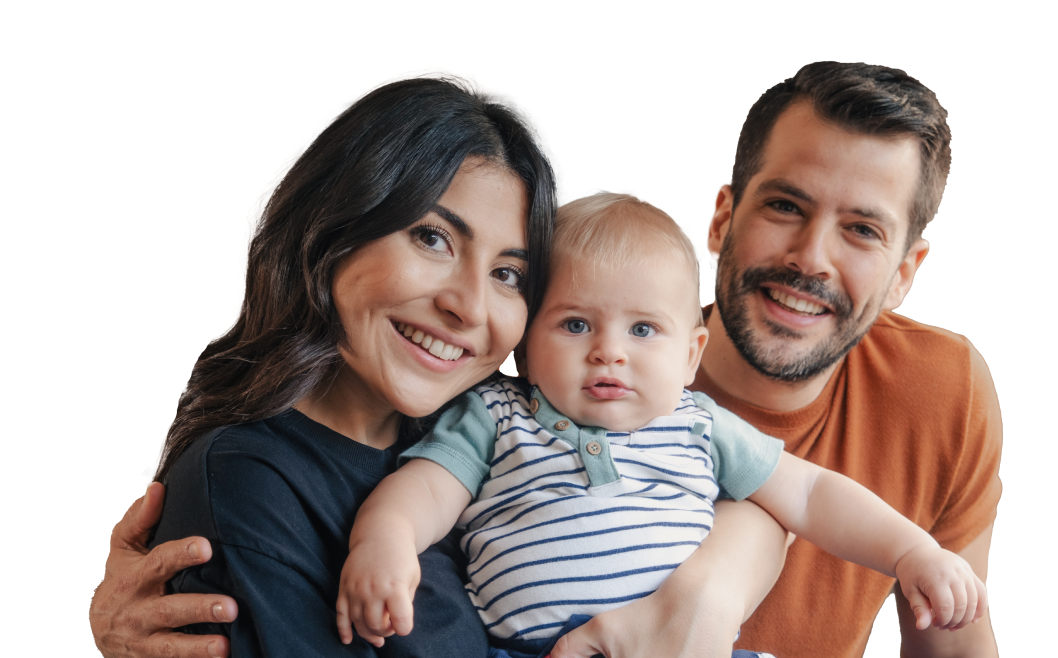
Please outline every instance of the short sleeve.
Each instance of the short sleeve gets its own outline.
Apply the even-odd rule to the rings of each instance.
[[[708,396],[700,392],[693,392],[693,399],[698,407],[710,413],[713,418],[713,424],[710,436],[711,455],[713,462],[714,475],[721,489],[721,497],[741,500],[752,494],[769,478],[776,468],[784,446],[781,440],[764,434],[730,411],[718,405]]]
[[[956,552],[962,550],[994,521],[1002,488],[998,473],[1002,446],[1002,423],[998,399],[990,373],[984,359],[976,349],[969,345],[969,401],[966,408],[962,445],[958,455],[958,465],[949,496],[937,520],[929,530],[932,536],[945,548]]]
[[[476,496],[481,484],[489,472],[489,464],[494,454],[496,435],[496,425],[485,403],[477,392],[471,391],[460,396],[441,416],[432,431],[419,442],[400,455],[400,464],[412,459],[425,459],[435,462],[447,470],[465,486],[472,496]]]

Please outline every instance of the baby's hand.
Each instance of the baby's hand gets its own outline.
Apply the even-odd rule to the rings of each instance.
[[[414,545],[385,538],[374,539],[353,545],[342,571],[337,606],[337,624],[342,643],[349,644],[353,641],[352,625],[360,637],[376,647],[382,647],[385,638],[393,634],[407,635],[413,628],[413,597],[420,578],[420,568]]]
[[[921,631],[932,625],[940,629],[957,630],[980,619],[987,609],[987,594],[984,585],[967,562],[956,554],[933,545],[916,547],[903,556],[896,565],[896,574],[903,592],[910,604],[916,619],[916,627]]]

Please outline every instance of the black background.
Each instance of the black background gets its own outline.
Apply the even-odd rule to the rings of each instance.
[[[117,425],[106,428],[111,441],[90,456],[92,496],[89,589],[102,577],[107,532],[133,498],[143,493],[136,475],[154,459],[191,366],[206,343],[221,330],[232,311],[243,215],[278,163],[351,94],[362,90],[373,81],[416,66],[461,66],[493,86],[507,89],[542,122],[566,172],[566,187],[574,197],[592,188],[635,188],[688,221],[703,239],[715,189],[730,177],[736,139],[748,108],[769,86],[794,73],[807,59],[776,59],[764,65],[728,67],[696,66],[684,57],[652,66],[517,66],[484,57],[443,60],[376,57],[383,64],[358,61],[274,68],[269,60],[152,61],[148,74],[133,74],[120,68],[100,75],[94,104],[80,117],[94,123],[85,130],[98,138],[82,166],[100,181],[86,196],[96,219],[84,224],[97,286],[91,310],[111,331],[85,350],[85,364],[111,384],[89,390],[109,396],[96,408],[116,415]],[[1002,398],[1007,372],[1002,368],[1000,334],[994,315],[982,311],[1002,300],[988,236],[997,204],[975,203],[995,181],[995,150],[1000,137],[964,79],[953,74],[947,62],[919,63],[888,57],[880,62],[903,68],[933,88],[949,110],[955,160],[940,214],[925,232],[933,247],[901,312],[921,321],[965,333],[985,355]],[[891,597],[880,617],[867,656],[895,655],[898,634]],[[712,274],[703,267],[703,301],[712,298]],[[992,608],[999,602],[993,585]]]

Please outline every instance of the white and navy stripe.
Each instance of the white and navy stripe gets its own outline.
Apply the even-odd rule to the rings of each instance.
[[[579,429],[570,422],[564,432],[554,429],[554,419],[566,420],[535,391],[532,395],[541,408],[531,414],[530,401],[519,387],[505,380],[476,389],[496,425],[496,441],[487,476],[476,499],[460,518],[459,525],[467,530],[462,545],[469,559],[470,594],[490,633],[499,637],[530,639],[549,637],[574,614],[594,615],[651,594],[695,549],[713,526],[713,502],[720,491],[714,476],[710,445],[711,415],[697,406],[687,391],[674,415],[658,418],[635,432],[601,432],[594,428]],[[588,439],[605,445],[600,465],[584,448]]]

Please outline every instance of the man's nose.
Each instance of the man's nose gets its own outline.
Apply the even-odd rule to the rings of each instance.
[[[833,273],[833,267],[830,255],[831,240],[833,239],[832,228],[828,226],[828,222],[813,219],[805,223],[796,235],[795,239],[783,261],[787,267],[804,275],[825,280],[830,278]]]

